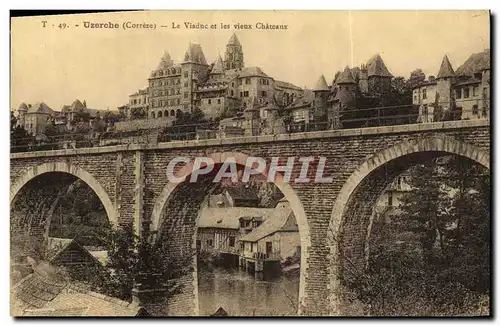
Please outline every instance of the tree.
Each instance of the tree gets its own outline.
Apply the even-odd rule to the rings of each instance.
[[[350,286],[354,289],[358,299],[368,305],[372,315],[473,315],[485,313],[484,303],[489,301],[490,259],[490,227],[489,223],[490,187],[489,173],[460,157],[445,157],[422,165],[418,165],[410,171],[412,190],[404,196],[400,214],[391,217],[391,223],[373,222],[369,246],[370,251],[368,271],[358,274],[357,282]]]
[[[391,87],[394,93],[395,92],[397,94],[404,94],[408,92],[407,82],[404,77],[398,76],[400,77],[396,77],[391,80]]]
[[[412,89],[416,86],[425,81],[426,77],[425,73],[419,68],[417,69],[416,69],[411,72],[409,77],[407,81],[407,88],[411,90]]]
[[[11,152],[28,151],[31,144],[33,140],[33,138],[23,126],[17,124],[17,119],[11,110],[10,127],[10,132]]]
[[[202,110],[196,107],[192,112],[186,112],[178,111],[176,117],[176,118],[173,122],[171,127],[166,127],[163,131],[162,137],[168,140],[176,140],[195,139],[198,129],[215,129],[219,122],[219,118],[215,119],[207,118]]]
[[[132,108],[130,114],[132,120],[141,119],[143,119],[147,117],[146,111],[142,107],[140,108]]]

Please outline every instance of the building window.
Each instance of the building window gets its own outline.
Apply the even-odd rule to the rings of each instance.
[[[459,89],[456,89],[455,94],[457,99],[460,99],[461,97],[461,88],[457,88]]]
[[[164,113],[164,117],[168,117],[168,110],[165,110]]]
[[[188,76],[188,71],[185,71],[184,73],[184,77],[187,78]]]
[[[152,112],[152,116],[153,120],[155,117],[156,119],[155,112]]]
[[[213,245],[213,241],[214,240],[210,239],[208,240],[207,241],[207,246],[212,247]]]
[[[196,240],[196,244],[197,250],[200,250],[201,248],[201,240]]]
[[[472,110],[473,115],[478,115],[478,105],[473,105]]]
[[[188,92],[184,92],[184,98],[188,98]]]
[[[273,249],[272,242],[266,242],[266,254],[268,254],[272,253],[273,250],[271,249]]]
[[[261,92],[262,96],[263,97],[267,97],[267,91],[263,91]]]
[[[235,245],[235,238],[234,236],[230,236],[229,239],[229,245],[230,247],[234,247]]]
[[[470,91],[469,87],[465,87],[467,88],[464,88],[464,98],[469,98],[470,92]]]
[[[174,117],[175,115],[175,111],[172,109],[170,112],[170,116]]]
[[[230,92],[231,97],[235,96],[234,95],[234,91],[232,89]]]
[[[392,207],[393,205],[393,198],[392,193],[389,193],[388,196],[388,206]]]
[[[246,85],[251,84],[251,79],[247,77],[245,80],[245,84],[248,84]]]
[[[426,89],[422,89],[422,98],[425,99],[427,98]]]
[[[158,114],[158,118],[161,118],[162,116],[162,111],[159,111]]]
[[[243,96],[245,97],[249,97],[249,91],[244,91]]]
[[[220,104],[221,104],[221,99],[217,99],[217,103]]]
[[[185,82],[184,85],[184,87],[188,87],[188,82]]]
[[[176,101],[178,106],[180,103],[180,99],[177,99]]]
[[[234,82],[232,82],[231,85],[231,87],[234,87]]]
[[[211,102],[211,99],[208,99],[208,103],[210,106]]]
[[[474,86],[473,89],[473,97],[475,97],[479,95],[478,90],[478,86]]]

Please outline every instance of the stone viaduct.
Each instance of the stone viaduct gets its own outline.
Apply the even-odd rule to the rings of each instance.
[[[215,184],[207,180],[196,183],[169,183],[166,173],[167,166],[171,159],[178,156],[196,157],[210,155],[221,161],[226,156],[244,157],[248,155],[266,158],[277,156],[284,158],[306,156],[327,158],[324,174],[333,177],[333,183],[276,183],[288,200],[296,216],[301,238],[301,260],[298,313],[302,315],[343,315],[340,297],[342,278],[354,268],[358,272],[363,273],[365,250],[373,205],[380,194],[396,176],[413,165],[440,155],[457,155],[490,169],[490,120],[482,119],[345,130],[339,130],[268,136],[171,142],[148,145],[127,145],[11,154],[11,202],[29,182],[47,174],[69,174],[86,182],[102,201],[109,219],[113,224],[132,223],[137,233],[143,236],[154,235],[155,241],[167,243],[170,254],[165,259],[175,260],[184,257],[195,257],[195,245],[197,214],[201,203],[207,193]],[[178,281],[183,284],[182,290],[166,304],[160,300],[143,304],[155,306],[158,314],[181,315],[198,315],[197,269],[196,259],[192,259],[178,274]],[[292,174],[292,180],[299,175],[300,165],[296,164]],[[39,182],[37,188],[46,186]]]

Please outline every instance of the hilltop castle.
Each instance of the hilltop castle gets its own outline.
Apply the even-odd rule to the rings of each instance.
[[[304,93],[304,96],[297,99],[286,108],[290,112],[293,123],[298,124],[324,123],[319,129],[333,129],[340,128],[340,122],[341,112],[358,108],[361,100],[370,100],[373,102],[381,99],[391,92],[391,80],[393,76],[389,71],[380,55],[376,54],[365,63],[359,67],[350,68],[347,66],[343,71],[336,74],[330,87],[322,74],[313,89]]]
[[[259,67],[245,67],[243,48],[237,36],[233,34],[227,43],[224,55],[224,59],[219,55],[213,64],[208,64],[202,49],[201,45],[190,43],[181,63],[174,63],[168,52],[164,53],[156,69],[150,73],[148,89],[138,91],[130,96],[129,108],[143,108],[147,113],[147,118],[171,118],[173,121],[179,112],[190,112],[196,107],[200,107],[207,117],[233,116],[236,111],[241,111],[255,103],[275,103],[281,106],[285,106],[293,102],[293,100],[302,94],[303,90],[295,85],[277,80],[269,76]]]

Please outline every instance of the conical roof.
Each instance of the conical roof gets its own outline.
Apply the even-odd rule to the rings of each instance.
[[[224,72],[223,66],[223,62],[221,56],[219,55],[211,71],[211,74],[220,74]]]
[[[375,55],[368,61],[367,66],[367,71],[368,77],[372,76],[389,77],[393,77],[393,76],[388,70],[385,64],[380,55],[378,53]]]
[[[321,75],[318,80],[313,90],[316,91],[328,91],[328,88],[324,75]]]
[[[163,55],[157,68],[157,70],[163,69],[165,67],[169,67],[173,65],[173,62],[171,58],[169,53],[166,50]]]
[[[202,49],[200,44],[196,44],[190,43],[187,50],[185,54],[184,62],[192,62],[200,64],[207,65],[207,63]]]
[[[26,111],[28,110],[28,106],[23,102],[24,103],[21,103],[18,109],[18,111]]]
[[[237,37],[235,33],[234,32],[228,42],[228,45],[236,45],[241,46],[241,45],[238,38]]]
[[[352,75],[351,71],[347,65],[344,70],[339,76],[336,81],[337,84],[354,84],[356,83]]]
[[[455,73],[449,60],[446,54],[443,58],[440,68],[439,72],[436,78],[440,78],[453,77],[455,76]]]

